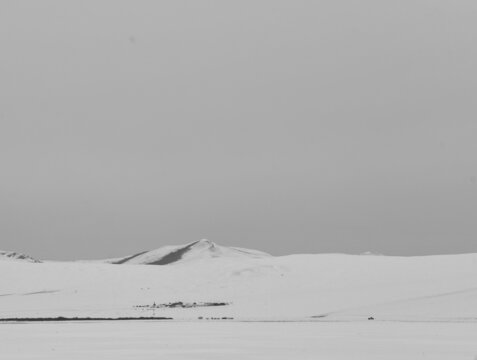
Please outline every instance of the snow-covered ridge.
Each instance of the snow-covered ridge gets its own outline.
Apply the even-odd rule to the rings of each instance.
[[[0,261],[4,260],[19,261],[24,261],[34,263],[40,263],[42,262],[28,255],[11,251],[4,251],[0,250]]]
[[[103,262],[114,264],[132,264],[155,265],[166,265],[178,262],[183,262],[197,260],[202,260],[218,258],[229,258],[246,259],[270,257],[271,255],[260,251],[248,249],[231,247],[220,246],[209,240],[203,239],[188,244],[176,246],[166,246],[153,250],[139,253],[129,256],[123,258],[106,260]]]

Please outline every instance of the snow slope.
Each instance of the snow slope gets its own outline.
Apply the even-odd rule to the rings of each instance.
[[[258,258],[267,257],[271,255],[255,250],[220,246],[206,239],[202,239],[185,245],[175,246],[165,246],[155,250],[143,252],[122,258],[110,260],[105,260],[104,262],[115,264],[133,264],[156,265],[167,265],[172,263],[179,262],[217,258]]]
[[[413,257],[367,256],[336,254],[273,256],[211,256],[208,250],[199,257],[206,244],[197,244],[199,249],[184,254],[183,261],[172,262],[165,266],[131,265],[135,262],[125,262],[120,266],[112,264],[64,262],[47,262],[38,264],[22,262],[0,262],[0,317],[63,316],[171,316],[177,319],[194,319],[214,316],[250,319],[292,320],[296,319],[335,320],[365,320],[369,315],[379,320],[406,320],[473,321],[477,319],[477,254]],[[171,308],[152,309],[135,307],[141,305],[175,302],[230,302],[229,306],[198,308]],[[158,258],[164,259],[162,252]]]
[[[40,263],[40,261],[28,255],[11,251],[4,251],[0,250],[0,261],[23,261],[35,263]]]

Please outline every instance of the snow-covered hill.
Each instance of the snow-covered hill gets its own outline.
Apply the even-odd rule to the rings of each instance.
[[[134,255],[122,258],[105,260],[105,262],[113,264],[132,264],[155,265],[166,265],[178,262],[182,262],[196,260],[202,260],[218,258],[259,258],[268,257],[271,255],[255,250],[220,246],[206,239],[202,239],[185,245],[173,246],[165,246],[155,250],[142,252]]]
[[[24,261],[34,263],[39,263],[42,262],[28,255],[11,251],[4,251],[0,250],[0,261]]]
[[[151,266],[147,265],[121,266],[105,263],[56,262],[33,263],[16,261],[0,261],[0,317],[89,316],[106,317],[129,316],[170,316],[176,319],[197,319],[201,317],[232,317],[236,319],[313,319],[317,321],[364,320],[371,316],[378,320],[473,321],[477,320],[477,254],[412,257],[368,256],[335,254],[295,255],[275,257],[245,250],[244,254],[203,241],[184,246],[138,255],[134,259],[148,264],[165,261],[165,257],[176,259],[177,251],[181,251],[180,260],[168,262],[169,266]],[[186,304],[224,302],[226,306],[169,307],[160,305],[175,302]],[[135,264],[130,259],[123,264]]]

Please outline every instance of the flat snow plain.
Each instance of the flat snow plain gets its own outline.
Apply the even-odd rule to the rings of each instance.
[[[0,324],[0,358],[9,360],[24,359],[72,360],[79,359],[121,360],[132,359],[150,360],[163,359],[271,359],[275,360],[286,359],[333,359],[400,360],[421,359],[472,360],[477,359],[477,323],[401,322],[360,321],[352,322],[215,322],[119,321],[115,322],[79,322]]]

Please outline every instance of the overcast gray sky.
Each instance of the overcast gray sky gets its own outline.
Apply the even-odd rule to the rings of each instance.
[[[411,255],[443,253],[477,252],[477,4],[476,0],[326,1],[275,0],[205,1],[1,0],[0,13],[0,249],[23,251],[40,258],[67,259],[111,257],[206,238],[221,244],[255,248],[275,254],[333,252],[359,253],[368,250],[388,254]]]

